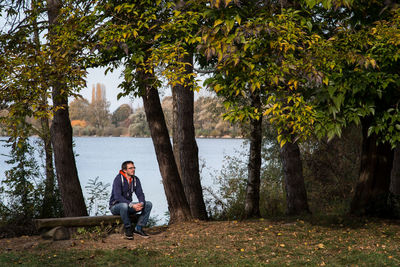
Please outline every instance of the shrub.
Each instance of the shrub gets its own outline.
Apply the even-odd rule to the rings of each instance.
[[[237,156],[225,156],[222,170],[216,174],[215,183],[217,190],[205,187],[205,192],[207,208],[211,218],[218,219],[241,219],[243,215],[245,202],[248,172],[248,161],[247,144]],[[283,188],[283,176],[281,163],[279,155],[279,146],[273,134],[269,133],[267,128],[263,142],[262,159],[262,165],[260,181],[260,212],[263,217],[281,215],[285,212],[285,196]]]

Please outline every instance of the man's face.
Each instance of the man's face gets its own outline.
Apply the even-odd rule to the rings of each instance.
[[[131,163],[127,164],[127,168],[128,169],[124,170],[126,174],[130,175],[128,176],[133,176],[135,173],[135,168],[134,164],[129,164]]]

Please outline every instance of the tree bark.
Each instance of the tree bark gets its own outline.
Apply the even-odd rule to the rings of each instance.
[[[259,206],[260,198],[260,181],[261,165],[262,161],[261,159],[262,137],[262,116],[258,119],[251,119],[250,123],[251,128],[250,139],[250,148],[248,168],[248,179],[246,192],[245,207],[245,211],[244,215],[246,218],[255,217],[261,217]],[[252,95],[252,106],[260,110],[261,106],[261,100],[259,95]]]
[[[393,165],[391,173],[391,180],[389,190],[389,196],[388,203],[391,214],[391,217],[398,219],[400,218],[400,147],[399,145],[394,149],[394,154]]]
[[[300,150],[297,143],[286,142],[280,151],[282,160],[284,174],[286,194],[287,209],[286,211],[288,215],[299,215],[305,213],[310,213],[307,200],[307,197],[302,169],[302,163],[300,155]]]
[[[145,86],[142,98],[143,98],[143,103],[154,146],[161,175],[168,204],[168,208],[170,213],[170,224],[178,222],[190,220],[192,218],[190,212],[189,206],[185,196],[183,187],[173,153],[169,135],[161,105],[157,89],[152,86],[147,82]],[[148,77],[148,75],[141,73],[141,81],[153,81],[152,77]]]
[[[65,216],[86,216],[87,212],[79,179],[73,151],[72,132],[68,109],[68,100],[66,84],[63,83],[63,73],[57,72],[56,66],[58,66],[57,57],[53,56],[52,60],[53,66],[53,73],[51,73],[51,79],[50,83],[52,88],[52,97],[54,109],[54,117],[51,127],[52,143],[54,152],[56,172],[61,195],[64,213]],[[61,2],[57,0],[47,0],[48,15],[49,23],[50,46],[53,51],[57,50],[52,41],[56,33],[53,28],[57,25],[57,18],[60,12],[61,6]]]
[[[368,128],[371,126],[367,118],[362,121],[362,130],[363,138],[361,160],[359,178],[352,201],[350,211],[351,214],[356,215],[387,216],[389,212],[387,204],[387,199],[389,195],[389,190],[392,166],[393,164],[394,153],[389,144],[384,144],[378,143],[377,135],[373,134],[368,137]]]
[[[176,135],[179,154],[177,161],[179,160],[181,178],[186,198],[188,202],[192,216],[197,219],[206,220],[207,216],[200,179],[198,153],[198,148],[195,137],[194,121],[193,117],[194,111],[194,94],[191,87],[182,85],[176,85],[174,88],[177,111],[176,113],[177,117],[177,133]],[[180,60],[188,64],[186,66],[186,73],[193,73],[193,55],[190,53]]]
[[[41,138],[44,144],[45,160],[46,174],[45,185],[45,189],[43,199],[43,204],[41,213],[41,217],[48,218],[56,216],[56,212],[57,200],[55,188],[55,179],[53,161],[53,153],[51,143],[51,139],[49,123],[48,118],[41,118],[41,125],[42,129]]]
[[[173,110],[172,113],[173,117],[172,122],[172,129],[173,151],[178,170],[180,177],[183,177],[181,176],[180,157],[179,148],[179,144],[178,139],[179,141],[178,130],[178,114],[176,86],[172,88],[172,106]]]
[[[397,146],[394,151],[393,167],[392,168],[391,175],[390,192],[395,195],[400,196],[400,146]]]

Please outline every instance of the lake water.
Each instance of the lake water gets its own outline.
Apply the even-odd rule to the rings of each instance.
[[[113,137],[75,137],[74,140],[75,145],[76,161],[79,177],[84,195],[86,195],[86,186],[89,180],[99,177],[99,181],[110,184],[109,190],[111,191],[111,184],[120,169],[122,161],[131,160],[135,162],[136,170],[136,174],[141,180],[146,199],[153,202],[153,207],[152,216],[161,220],[160,223],[166,223],[163,219],[165,213],[168,209],[157,161],[153,145],[151,138]],[[243,145],[244,139],[197,139],[199,151],[200,164],[204,163],[206,167],[202,169],[202,186],[210,186],[213,182],[213,177],[223,166],[223,160],[226,155],[232,156],[236,154],[238,155],[240,150],[247,149]],[[4,147],[2,141],[0,144],[0,180],[4,179],[4,171],[10,168],[4,161],[8,158],[2,154],[9,154],[9,148]],[[6,140],[6,138],[0,138],[0,140]]]

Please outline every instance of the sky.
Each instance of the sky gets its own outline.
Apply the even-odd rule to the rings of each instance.
[[[118,100],[117,101],[117,96],[120,91],[118,87],[119,83],[122,81],[121,74],[121,69],[118,69],[113,72],[109,72],[105,76],[104,72],[106,68],[98,68],[94,69],[90,69],[86,79],[87,87],[81,90],[80,93],[82,96],[90,102],[92,98],[92,86],[98,83],[104,84],[106,89],[106,99],[110,102],[110,106],[109,110],[112,114],[120,105],[125,104],[131,104],[132,108],[136,109],[137,108],[143,106],[141,98],[124,97]]]

